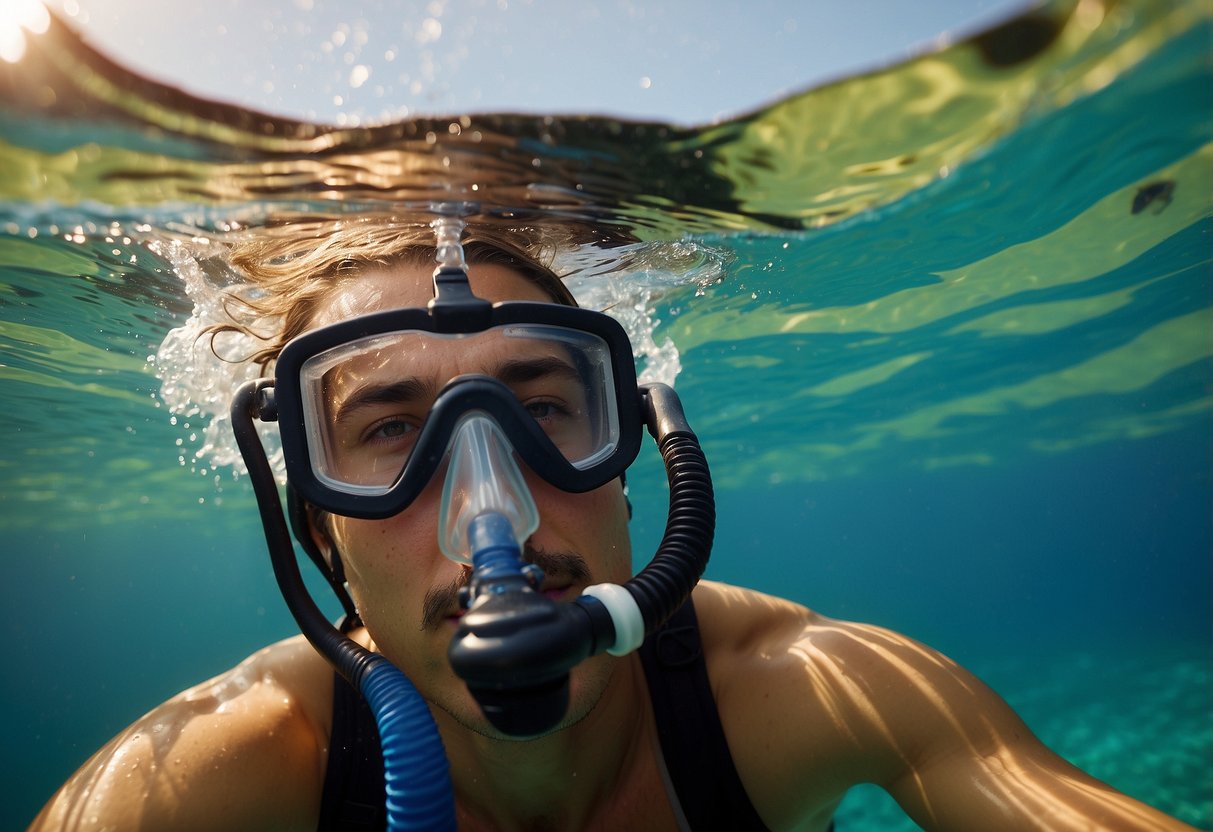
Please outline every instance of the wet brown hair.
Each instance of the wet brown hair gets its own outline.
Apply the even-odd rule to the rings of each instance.
[[[224,332],[240,332],[265,343],[265,347],[239,359],[253,361],[265,371],[289,341],[307,329],[320,305],[347,280],[371,268],[399,265],[418,266],[435,265],[436,236],[429,224],[376,221],[303,221],[262,229],[232,239],[228,260],[247,282],[228,291],[226,302],[230,322],[208,327],[214,350],[214,338]],[[510,268],[540,288],[556,304],[577,306],[570,291],[548,264],[554,252],[534,229],[467,228],[463,236],[464,256],[470,268],[489,263]],[[280,322],[275,332],[265,332],[265,320]]]

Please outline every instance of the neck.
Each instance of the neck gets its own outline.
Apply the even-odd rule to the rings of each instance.
[[[528,830],[586,828],[622,790],[620,781],[636,773],[654,741],[651,710],[645,705],[647,695],[640,663],[634,656],[614,661],[614,668],[597,704],[577,723],[537,739],[522,741],[492,739],[468,729],[441,711],[436,716],[450,762],[461,828],[524,829]]]

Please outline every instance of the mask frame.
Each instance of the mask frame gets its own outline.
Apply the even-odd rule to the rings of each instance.
[[[343,321],[300,335],[286,345],[277,360],[272,388],[288,479],[301,498],[319,508],[342,515],[366,519],[382,519],[399,513],[415,500],[441,466],[459,416],[471,410],[485,410],[502,427],[520,458],[540,477],[564,491],[578,493],[593,490],[622,475],[637,456],[642,440],[644,419],[630,342],[620,323],[600,312],[554,304],[510,301],[486,306],[479,315],[435,315],[435,308],[405,308],[378,312]],[[330,349],[362,339],[404,331],[436,334],[473,334],[511,325],[549,326],[594,335],[608,347],[619,434],[613,448],[585,467],[577,467],[564,457],[504,383],[485,375],[460,375],[447,383],[434,401],[409,458],[391,486],[371,494],[335,486],[318,475],[305,423],[305,393],[300,380],[304,362]]]

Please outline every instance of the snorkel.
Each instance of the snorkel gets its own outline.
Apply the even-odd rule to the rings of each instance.
[[[542,574],[533,564],[522,564],[512,525],[505,515],[489,510],[474,517],[467,527],[474,572],[466,595],[469,605],[447,652],[454,670],[465,681],[487,718],[502,732],[519,738],[541,734],[555,726],[568,710],[570,670],[586,658],[604,652],[621,657],[633,651],[687,599],[706,566],[714,529],[714,506],[710,476],[705,459],[671,389],[662,385],[645,390],[650,429],[659,444],[669,477],[671,504],[664,538],[650,565],[623,585],[600,584],[586,588],[579,597],[568,603],[558,603],[537,593]]]
[[[241,385],[232,403],[232,427],[252,482],[276,580],[287,605],[305,637],[367,701],[375,717],[383,757],[388,828],[392,830],[456,830],[454,803],[446,755],[435,723],[425,701],[404,674],[382,655],[367,650],[332,625],[311,597],[301,575],[277,489],[277,483],[252,419],[275,421],[277,416],[271,379],[261,379]]]
[[[569,671],[587,657],[604,652],[626,656],[686,601],[707,564],[714,530],[714,504],[708,467],[673,390],[663,385],[637,386],[627,337],[611,318],[574,307],[515,302],[493,305],[471,293],[460,243],[461,221],[437,221],[439,264],[433,275],[434,297],[426,309],[392,310],[342,322],[297,337],[280,354],[275,378],[249,382],[236,393],[231,420],[258,502],[276,578],[301,631],[337,671],[364,693],[375,713],[383,748],[390,828],[454,828],[453,802],[444,753],[427,706],[405,677],[383,657],[362,648],[329,623],[304,588],[274,477],[254,425],[255,420],[279,422],[295,531],[306,551],[325,569],[299,519],[305,504],[354,517],[385,518],[404,510],[433,476],[445,477],[440,540],[447,557],[472,564],[471,579],[461,599],[467,608],[450,642],[448,657],[491,723],[503,734],[523,738],[554,729],[568,709]],[[578,351],[582,340],[594,342],[584,361],[610,402],[610,434],[584,460],[555,447],[503,382],[487,376],[459,376],[449,381],[432,404],[415,447],[389,482],[353,482],[324,450],[341,444],[319,441],[316,422],[324,416],[312,393],[353,344],[378,345],[418,333],[450,340],[518,330],[539,337],[558,331],[562,350]],[[591,586],[571,602],[558,602],[537,591],[543,576],[537,565],[523,563],[523,545],[538,525],[538,516],[518,464],[565,491],[589,491],[619,477],[637,454],[641,423],[658,442],[670,482],[670,508],[664,537],[650,564],[626,583]],[[338,575],[324,571],[349,613],[353,607]],[[598,369],[592,359],[600,353],[608,357]]]

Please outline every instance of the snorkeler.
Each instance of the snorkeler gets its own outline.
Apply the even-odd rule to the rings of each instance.
[[[234,255],[254,287],[238,299],[282,327],[253,359],[275,371],[273,384],[252,385],[241,393],[249,411],[278,422],[284,448],[294,526],[302,544],[325,571],[347,611],[336,647],[366,665],[386,659],[414,685],[446,756],[430,768],[450,778],[453,821],[460,829],[828,829],[846,790],[859,783],[880,784],[924,830],[1184,829],[1188,827],[1082,773],[1043,746],[999,697],[951,661],[905,637],[873,626],[829,620],[792,602],[698,579],[710,540],[711,517],[683,504],[711,499],[705,486],[671,508],[671,523],[682,522],[671,567],[638,589],[631,572],[628,504],[620,477],[636,453],[641,421],[668,441],[692,440],[685,423],[651,390],[638,392],[625,335],[605,316],[577,308],[555,273],[504,237],[482,230],[463,239],[463,254],[435,244],[430,229],[353,227],[348,233],[263,241]],[[52,797],[34,829],[373,829],[385,826],[385,764],[372,708],[330,661],[324,628],[297,612],[310,639],[289,638],[154,709],[100,750]],[[531,620],[577,633],[541,673],[514,655],[535,648]],[[272,549],[290,541],[272,519],[266,521]],[[477,519],[492,515],[504,523],[486,531]],[[525,618],[522,644],[510,628]]]

